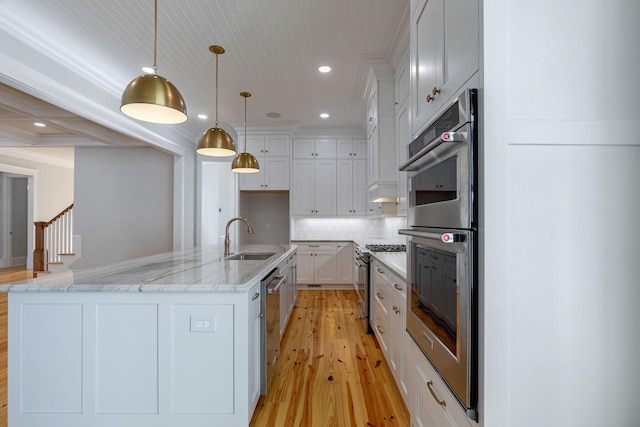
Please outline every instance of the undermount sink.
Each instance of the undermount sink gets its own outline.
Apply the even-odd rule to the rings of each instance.
[[[250,253],[244,252],[246,253],[241,253],[235,254],[226,258],[226,260],[265,260],[276,254],[275,252],[269,253]]]

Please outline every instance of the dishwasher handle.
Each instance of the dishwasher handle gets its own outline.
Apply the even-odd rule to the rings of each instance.
[[[272,294],[278,292],[280,286],[287,283],[287,277],[285,276],[275,276],[269,284],[267,285],[266,290],[268,294]],[[275,284],[273,283],[276,282]]]

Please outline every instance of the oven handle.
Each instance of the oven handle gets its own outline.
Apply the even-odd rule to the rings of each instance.
[[[419,160],[431,151],[445,142],[460,142],[464,143],[468,141],[468,131],[461,131],[459,132],[445,132],[433,140],[426,146],[417,153],[399,168],[400,171],[414,171],[420,169],[420,165],[418,161]]]
[[[367,264],[360,258],[358,257],[354,257],[354,264],[358,267],[366,267]]]
[[[466,236],[464,234],[456,233],[436,233],[430,232],[418,231],[414,229],[401,229],[397,231],[400,234],[425,238],[439,241],[445,243],[450,243],[463,242],[466,240]]]

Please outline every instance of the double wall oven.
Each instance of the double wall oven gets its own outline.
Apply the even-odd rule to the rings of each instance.
[[[408,146],[409,159],[400,169],[408,173],[408,191],[409,205],[407,217],[408,228],[399,231],[408,237],[408,262],[407,269],[410,292],[407,299],[407,330],[463,406],[470,418],[477,419],[478,370],[477,291],[477,214],[478,181],[477,174],[477,89],[465,89],[427,128],[421,135]]]

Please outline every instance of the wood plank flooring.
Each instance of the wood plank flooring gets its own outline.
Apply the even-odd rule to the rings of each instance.
[[[8,423],[7,418],[7,349],[8,337],[7,335],[8,295],[5,291],[0,294],[0,427],[6,427]],[[0,269],[0,284],[10,283],[29,279],[33,277],[33,272],[23,267],[15,267]]]
[[[375,337],[365,334],[354,308],[356,294],[352,291],[309,291],[299,290],[298,295],[298,304],[293,313],[282,342],[280,359],[268,395],[261,397],[250,425],[254,427],[304,426],[315,427],[361,427],[409,426],[409,414]]]

